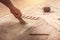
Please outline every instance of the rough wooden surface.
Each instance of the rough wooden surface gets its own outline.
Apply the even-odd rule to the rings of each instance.
[[[60,1],[58,0],[55,1],[55,0],[48,1],[48,4],[52,6],[50,6],[51,7],[51,9],[53,12],[48,13],[47,14],[45,13],[45,15],[43,15],[44,12],[42,11],[42,6],[39,3],[37,5],[34,5],[34,6],[28,6],[28,7],[26,7],[25,8],[23,7],[23,8],[21,8],[21,10],[23,14],[22,18],[26,21],[27,24],[26,25],[21,25],[19,22],[12,14],[11,15],[8,9],[6,9],[6,12],[5,9],[2,9],[2,7],[0,9],[2,9],[3,11],[5,11],[5,12],[3,12],[0,10],[1,13],[2,13],[1,15],[4,15],[0,17],[0,40],[60,40],[60,20],[57,20],[60,19],[60,9],[59,8],[60,8],[60,4],[59,5]],[[19,8],[20,6],[18,6],[18,5],[21,5],[18,3],[18,5],[16,5]],[[5,13],[7,12],[7,14],[6,15],[4,14]],[[44,35],[44,34],[48,34],[48,35]],[[33,34],[33,35],[30,35],[30,34]],[[5,8],[7,8],[5,7]],[[16,0],[15,0],[16,1]],[[14,2],[14,1],[13,1]],[[16,4],[16,3],[15,3]],[[4,7],[3,7],[4,8]],[[8,11],[7,10],[8,10]],[[9,14],[8,13],[9,13]],[[5,15],[5,16],[4,16]],[[43,35],[42,35],[43,34]]]

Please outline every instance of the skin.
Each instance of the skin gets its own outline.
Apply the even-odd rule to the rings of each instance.
[[[25,21],[21,18],[22,14],[20,10],[15,7],[11,2],[10,0],[0,0],[1,4],[2,3],[9,8],[12,14],[19,20],[21,24],[25,24]]]

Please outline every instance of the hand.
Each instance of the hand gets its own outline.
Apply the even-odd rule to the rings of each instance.
[[[17,18],[20,18],[22,15],[22,13],[20,12],[21,11],[14,7],[10,9],[11,13]]]
[[[18,11],[18,9],[14,7],[15,8],[11,8],[10,10],[13,15],[19,20],[21,24],[25,24],[25,21],[21,18],[22,14],[20,11],[19,9]]]

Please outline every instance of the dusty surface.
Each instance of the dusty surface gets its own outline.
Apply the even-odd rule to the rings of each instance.
[[[14,5],[19,9],[20,9],[23,15],[22,17],[26,22],[28,24],[24,25],[20,24],[18,20],[12,15],[7,7],[0,3],[0,40],[60,40],[60,20],[57,19],[60,19],[60,3],[59,5],[60,1],[60,0],[41,0],[43,1],[39,0],[11,0]],[[43,9],[41,8],[45,6],[50,6],[51,8],[51,12],[49,13],[45,13],[41,10]],[[44,13],[45,15],[42,14]]]

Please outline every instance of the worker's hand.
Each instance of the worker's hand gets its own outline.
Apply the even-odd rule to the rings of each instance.
[[[15,8],[11,8],[10,10],[13,15],[19,20],[21,24],[25,24],[25,21],[21,18],[22,14],[19,9],[18,9],[14,7]]]
[[[10,9],[11,13],[17,18],[19,18],[23,15],[22,14],[19,9],[18,9],[14,7]]]

